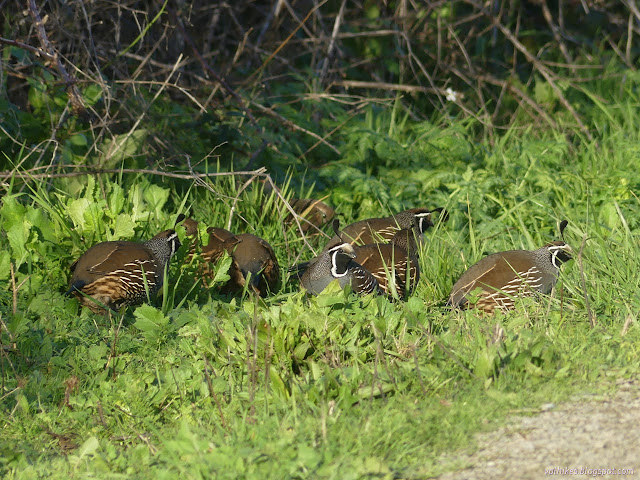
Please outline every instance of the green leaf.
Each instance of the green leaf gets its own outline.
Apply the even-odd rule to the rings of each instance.
[[[87,137],[83,134],[73,134],[69,139],[69,141],[72,145],[77,146],[86,146],[88,143]]]
[[[134,236],[135,232],[135,223],[129,214],[119,214],[115,220],[115,226],[113,234],[114,239],[130,238]]]
[[[86,456],[92,456],[97,451],[100,446],[98,439],[94,435],[93,437],[88,438],[78,450],[76,455],[70,456],[69,458],[69,462],[77,466]]]
[[[340,286],[338,280],[333,280],[316,298],[317,305],[323,307],[331,306],[340,303],[344,303],[345,299],[345,295],[343,290]]]
[[[168,199],[169,195],[169,190],[160,187],[156,185],[151,185],[143,191],[143,198],[147,204],[149,209],[155,217],[160,217],[162,209]]]
[[[117,135],[115,138],[106,140],[101,150],[106,153],[103,161],[105,168],[114,168],[125,160],[129,159],[140,151],[148,132],[144,128],[133,132]]]
[[[494,365],[496,360],[496,354],[494,350],[485,349],[478,353],[478,354],[474,370],[475,375],[481,378],[486,378],[493,374],[494,369]]]
[[[140,330],[147,341],[155,342],[165,335],[170,319],[159,310],[149,305],[145,304],[137,308],[134,313],[136,320],[134,326]]]
[[[0,214],[3,220],[4,228],[9,228],[15,225],[20,225],[23,223],[23,219],[26,213],[26,209],[18,200],[18,195],[8,195],[2,199],[2,206],[0,209]]]
[[[534,96],[537,103],[546,104],[551,104],[555,102],[557,98],[556,94],[550,84],[543,80],[538,78],[535,83],[534,90]]]
[[[225,252],[221,260],[217,264],[216,269],[216,273],[213,282],[215,284],[219,284],[226,283],[230,278],[228,272],[232,262],[232,257]]]
[[[125,204],[125,198],[124,189],[119,185],[115,183],[111,183],[111,190],[108,197],[108,203],[107,201],[108,209],[107,213],[113,220],[119,214],[123,211]]]
[[[84,94],[85,104],[88,106],[92,106],[99,101],[102,97],[103,92],[102,87],[98,84],[92,84],[84,89]]]
[[[0,253],[0,280],[4,280],[10,278],[10,255],[8,251],[2,250]]]
[[[7,230],[7,237],[12,250],[13,256],[16,261],[16,268],[18,268],[23,262],[27,255],[26,245],[29,237],[29,232],[26,224],[24,225],[15,225]]]
[[[91,202],[85,198],[81,198],[70,201],[67,207],[67,212],[76,227],[82,232],[84,232],[86,223],[85,218],[85,213],[89,208]]]

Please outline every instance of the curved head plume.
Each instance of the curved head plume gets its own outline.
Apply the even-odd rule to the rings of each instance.
[[[568,221],[565,219],[560,222],[559,231],[560,231],[560,235],[564,242],[564,231],[568,224]]]

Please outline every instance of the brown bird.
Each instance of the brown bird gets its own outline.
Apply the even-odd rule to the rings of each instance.
[[[431,210],[424,208],[413,208],[388,217],[366,219],[351,224],[343,228],[340,234],[331,238],[325,247],[325,251],[342,242],[347,242],[353,245],[365,245],[383,242],[390,242],[398,231],[402,229],[414,228],[419,241],[427,229],[434,226],[434,221],[440,216],[444,222],[448,219],[448,213],[442,207]]]
[[[228,272],[230,278],[222,288],[222,293],[229,294],[237,294],[243,292],[248,278],[249,285],[253,291],[264,297],[270,292],[276,292],[280,281],[280,270],[275,253],[270,244],[263,239],[249,233],[235,234],[223,228],[207,227],[208,243],[200,248],[203,261],[201,273],[204,278],[212,278],[214,273],[211,267],[227,252],[233,260]],[[187,219],[183,221],[187,235],[193,236],[197,231],[197,222],[191,219]],[[190,253],[195,253],[197,247],[193,244]]]
[[[420,271],[417,245],[415,235],[417,229],[410,227],[397,230],[390,243],[376,243],[360,246],[353,246],[356,256],[354,260],[373,275],[376,279],[382,292],[386,294],[390,299],[405,299],[413,293],[420,278]]]
[[[505,310],[513,308],[515,299],[521,297],[530,297],[540,293],[548,295],[556,284],[560,266],[571,259],[571,248],[563,241],[553,241],[536,250],[514,250],[496,253],[482,259],[466,271],[454,285],[448,300],[449,305],[460,308],[476,307],[490,314],[497,308]],[[469,297],[476,291],[479,298],[475,304],[469,304]],[[561,225],[561,234],[567,224],[564,220]]]
[[[144,243],[125,241],[110,241],[96,244],[84,253],[71,267],[72,277],[67,295],[73,294],[82,304],[96,313],[106,313],[104,306],[116,311],[123,306],[142,303],[158,291],[162,285],[166,266],[181,244],[174,230],[166,230]]]
[[[331,221],[335,214],[335,210],[324,202],[320,200],[310,199],[292,199],[290,202],[292,209],[299,215],[308,221],[300,221],[301,230],[304,234],[311,230],[312,234],[315,231],[314,226],[319,228]],[[292,215],[288,215],[286,222],[290,224],[293,223]]]

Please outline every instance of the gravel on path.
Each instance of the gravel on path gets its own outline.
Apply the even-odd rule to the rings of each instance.
[[[441,459],[444,466],[459,469],[439,476],[441,480],[528,479],[559,478],[604,478],[627,479],[640,478],[640,382],[624,382],[619,385],[615,394],[607,397],[588,398],[556,406],[546,405],[542,407],[543,413],[527,417],[516,417],[509,425],[493,432],[477,435],[478,450],[471,454],[448,454]]]

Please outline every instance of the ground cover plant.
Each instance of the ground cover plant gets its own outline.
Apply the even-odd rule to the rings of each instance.
[[[392,95],[367,96],[318,84],[313,71],[300,67],[315,51],[294,35],[295,71],[279,82],[283,62],[271,70],[265,58],[240,51],[228,69],[233,86],[225,90],[231,105],[208,106],[200,87],[152,80],[163,70],[144,42],[135,53],[118,45],[119,56],[106,66],[98,49],[95,57],[107,79],[131,76],[137,83],[98,81],[90,61],[77,92],[84,106],[102,122],[75,116],[69,94],[25,46],[4,43],[1,149],[0,252],[0,367],[0,471],[5,478],[371,478],[429,478],[443,471],[438,455],[473,448],[472,434],[496,426],[513,413],[531,412],[581,392],[612,390],[618,379],[637,378],[640,368],[638,314],[639,175],[637,168],[640,123],[635,41],[614,20],[624,13],[618,6],[609,8],[607,46],[568,42],[571,61],[598,66],[578,82],[563,83],[558,70],[548,71],[564,52],[546,50],[517,75],[529,77],[502,95],[486,86],[465,90],[465,99],[430,108],[426,90],[414,99],[401,89],[403,62],[389,69]],[[277,253],[285,281],[278,292],[263,300],[248,294],[237,298],[224,297],[198,283],[196,263],[188,261],[186,243],[173,260],[161,295],[147,304],[108,316],[94,315],[66,296],[71,265],[91,244],[112,239],[144,240],[173,225],[181,212],[209,224],[266,237]],[[446,208],[451,217],[428,233],[420,255],[423,280],[409,301],[393,303],[382,297],[361,297],[334,288],[310,299],[286,275],[285,268],[318,252],[325,236],[302,238],[295,224],[287,225],[287,200],[293,197],[322,197],[336,208],[343,223],[417,206]],[[564,239],[576,250],[552,296],[519,302],[514,311],[490,317],[444,307],[452,284],[465,269],[487,253],[516,248],[534,249],[557,237],[561,219],[569,220]],[[365,68],[333,66],[332,73],[366,74],[376,58],[402,48],[372,35],[369,44],[352,35],[341,45],[363,55]],[[497,65],[480,22],[466,41],[477,40],[474,61]],[[528,33],[527,52],[559,31],[550,27],[546,33]],[[389,25],[384,10],[371,3],[366,11],[375,25]],[[245,43],[277,53],[277,34],[272,38]],[[244,86],[239,79],[260,66],[265,76]],[[228,258],[216,265],[215,285],[225,282]],[[227,11],[240,25],[248,18],[240,3]],[[456,32],[455,14],[441,10],[439,19]],[[321,16],[303,34],[312,37],[326,27]],[[201,74],[181,64],[177,70],[191,81]],[[509,52],[509,34],[498,28],[500,47]],[[140,40],[160,25],[151,15]],[[296,28],[276,15],[278,28],[290,33]],[[406,15],[407,47],[416,40]],[[48,12],[56,23],[70,13],[55,15],[55,3]],[[456,14],[473,16],[474,1]],[[435,55],[413,56],[414,67]],[[528,13],[515,9],[513,26]],[[25,25],[5,22],[5,33]],[[350,13],[331,11],[332,22]],[[71,40],[66,52],[81,55]],[[424,35],[433,26],[427,11]],[[467,72],[447,66],[469,81]]]

